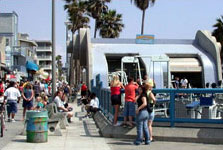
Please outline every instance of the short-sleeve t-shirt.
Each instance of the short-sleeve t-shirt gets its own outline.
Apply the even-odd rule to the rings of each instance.
[[[21,95],[18,89],[13,87],[8,88],[5,92],[4,95],[5,96],[7,97],[7,100],[13,100],[17,101],[18,97],[21,97]]]
[[[90,106],[92,106],[94,108],[99,108],[99,101],[97,97],[96,97],[90,101]]]
[[[133,84],[128,84],[125,88],[125,101],[128,102],[135,102],[136,93],[135,92],[137,88],[138,90],[138,86]]]
[[[64,107],[64,105],[62,101],[59,96],[56,96],[54,100],[55,104],[56,102],[57,107]]]

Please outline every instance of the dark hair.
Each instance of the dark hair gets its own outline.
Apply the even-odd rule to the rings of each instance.
[[[209,88],[210,84],[208,81],[205,85],[206,88]]]
[[[216,83],[212,83],[211,86],[212,88],[216,88],[217,86],[217,84]]]
[[[60,89],[58,90],[54,93],[53,99],[55,99],[56,95],[57,97],[60,92],[64,92]]]
[[[134,81],[132,77],[129,77],[128,79],[128,83],[130,83],[130,82]]]
[[[14,81],[10,81],[9,86],[10,87],[14,87],[15,83]]]
[[[94,99],[96,96],[96,94],[95,93],[91,93],[90,98],[90,99]]]
[[[142,89],[142,94],[146,94],[146,90],[145,86],[141,85],[138,87]]]

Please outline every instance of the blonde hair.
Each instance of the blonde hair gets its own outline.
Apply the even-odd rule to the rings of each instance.
[[[112,80],[110,84],[111,84],[112,87],[115,87],[119,85],[120,84],[119,77],[116,75],[114,75]]]
[[[151,89],[154,85],[154,83],[152,79],[147,79],[149,80],[146,80],[144,84],[145,84],[145,86],[146,90]]]
[[[42,102],[43,98],[42,100],[42,97],[38,96],[36,99],[37,102],[39,99],[39,102]]]

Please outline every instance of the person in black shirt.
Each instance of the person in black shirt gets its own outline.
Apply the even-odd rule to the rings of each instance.
[[[145,88],[142,86],[141,86],[138,88],[139,92],[139,96],[137,96],[137,101],[138,107],[136,111],[136,115],[137,131],[137,137],[134,143],[136,145],[140,145],[142,143],[143,139],[143,132],[145,136],[145,143],[146,145],[150,144],[150,137],[148,127],[148,120],[149,114],[147,110],[147,96]]]

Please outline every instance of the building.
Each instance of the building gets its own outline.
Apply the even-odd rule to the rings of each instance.
[[[38,46],[36,50],[37,54],[37,65],[38,63],[40,70],[41,68],[51,76],[52,76],[52,43],[51,41],[43,40],[36,40],[36,42]]]
[[[0,13],[0,36],[2,36],[6,38],[6,47],[5,51],[6,59],[6,66],[10,68],[10,70],[13,65],[13,48],[16,46],[18,46],[18,16],[15,11],[11,13]]]
[[[13,49],[13,54],[14,58],[13,59],[13,63],[12,70],[14,70],[15,74],[19,75],[21,77],[26,78],[30,78],[31,81],[32,77],[32,73],[33,75],[38,69],[37,64],[36,66],[37,60],[36,52],[37,44],[35,41],[31,40],[29,40],[29,35],[27,34],[20,34],[18,35],[19,39],[18,46],[15,46]],[[35,67],[30,67],[30,66],[34,66]]]
[[[108,87],[108,75],[112,72],[121,70],[121,61],[124,56],[135,56],[139,59],[142,76],[147,74],[151,78],[155,80],[157,88],[170,87],[171,81],[176,77],[182,78],[186,77],[189,81],[192,87],[204,87],[205,83],[216,83],[220,80],[222,80],[222,72],[220,54],[221,44],[216,42],[216,39],[207,31],[198,31],[196,34],[195,39],[187,40],[154,39],[151,44],[147,44],[137,43],[136,39],[91,39],[89,29],[81,29],[78,34],[72,39],[75,39],[73,48],[73,55],[78,54],[78,57],[73,57],[80,60],[80,65],[82,69],[85,69],[86,81],[89,86],[91,79],[95,79],[97,74],[101,74],[101,81],[103,81],[103,86]],[[136,78],[139,76],[138,71],[135,64],[126,64],[124,70],[128,76]],[[165,62],[158,58],[166,58]],[[72,46],[67,48],[72,50]]]
[[[5,73],[5,71],[7,71],[5,67],[6,66],[5,61],[5,52],[6,42],[5,37],[0,37],[0,78],[4,77]]]

